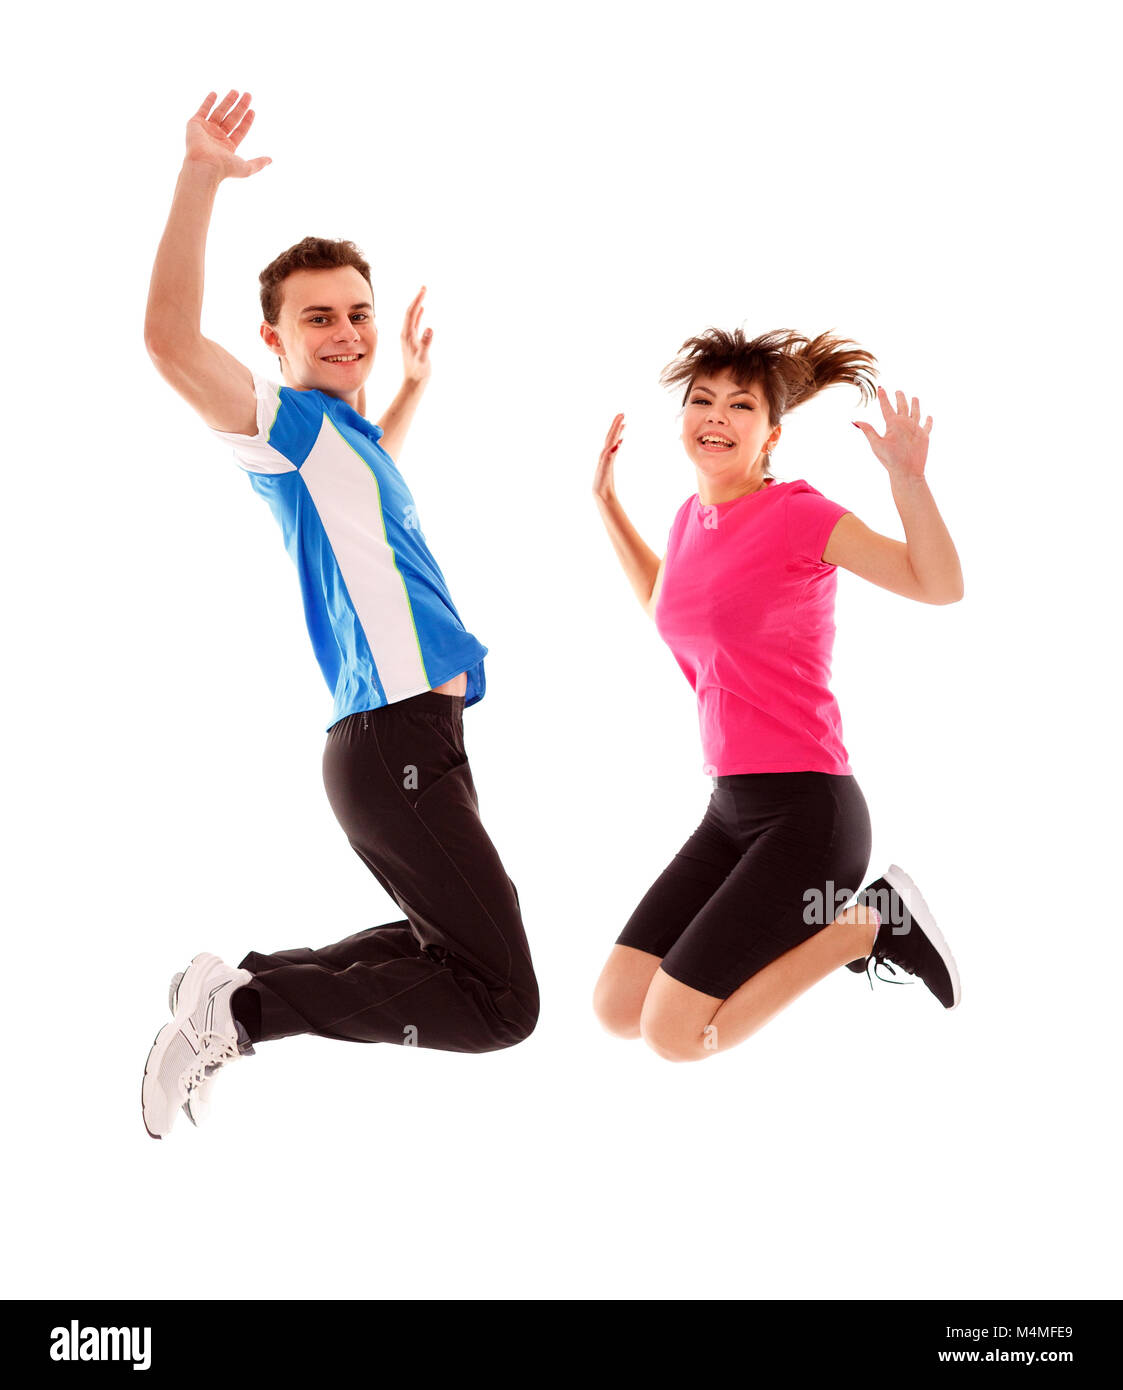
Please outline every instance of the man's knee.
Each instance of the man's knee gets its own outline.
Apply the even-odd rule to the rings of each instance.
[[[536,990],[532,997],[508,995],[498,1002],[504,1022],[498,1047],[503,1048],[515,1046],[529,1038],[536,1028],[539,1019],[540,1007]]]

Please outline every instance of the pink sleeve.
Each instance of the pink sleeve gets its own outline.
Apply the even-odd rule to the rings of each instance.
[[[821,564],[823,551],[838,520],[848,513],[848,509],[828,499],[815,490],[792,494],[787,500],[786,516],[789,552],[802,562],[809,564]]]

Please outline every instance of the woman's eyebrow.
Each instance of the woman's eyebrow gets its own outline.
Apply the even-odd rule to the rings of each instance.
[[[754,399],[758,399],[755,393],[745,388],[739,388],[729,393],[732,396],[742,394],[746,394],[750,396]],[[703,391],[711,395],[717,394],[712,389],[702,386],[696,386],[694,390],[699,391]]]

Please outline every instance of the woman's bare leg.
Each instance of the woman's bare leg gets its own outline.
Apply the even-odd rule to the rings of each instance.
[[[678,1061],[700,1060],[741,1043],[811,986],[841,966],[870,954],[878,926],[877,913],[862,904],[849,908],[826,927],[761,970],[724,1000],[688,987],[655,968],[643,1004],[640,1020],[640,1036],[664,1059]]]
[[[629,946],[615,945],[596,985],[593,1004],[598,1019],[609,1032],[622,1039],[636,1039],[640,1037],[640,1018],[647,993],[662,958]]]

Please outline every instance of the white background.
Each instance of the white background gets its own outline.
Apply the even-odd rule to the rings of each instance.
[[[1107,5],[645,5],[605,1],[566,7],[430,4],[37,7],[9,37],[5,166],[5,525],[6,1287],[16,1297],[1118,1297],[1118,1189],[1117,592],[1119,301],[1110,200],[1118,180]],[[272,366],[258,339],[257,271],[304,234],[353,237],[371,259],[382,342],[370,389],[374,416],[397,388],[400,316],[426,282],[435,377],[400,462],[464,622],[488,645],[488,696],[464,718],[483,817],[519,890],[542,987],[542,1023],[525,1045],[481,1057],[291,1038],[222,1073],[208,1126],[151,1143],[139,1117],[140,1077],[172,974],[197,953],[318,945],[399,915],[348,847],[323,794],[319,762],[331,704],[305,635],[296,580],[273,519],[233,461],[149,365],[141,337],[148,275],[176,181],[186,121],[207,91],[251,90],[259,119],[242,152],[274,157],[264,173],[221,188],[210,243],[204,330],[253,367]],[[946,1014],[922,988],[878,988],[839,970],[738,1050],[688,1067],[602,1033],[589,1007],[593,982],[621,924],[706,808],[693,695],[618,568],[588,491],[601,440],[617,410],[629,419],[616,473],[622,501],[654,550],[695,482],[659,372],[685,338],[710,325],[840,331],[874,351],[888,389],[903,388],[934,416],[928,479],[962,557],[967,597],[950,608],[915,605],[840,572],[834,681],[852,763],[875,823],[871,876],[896,860],[919,881],[960,963],[964,1003]],[[887,535],[902,536],[884,472],[850,419],[880,419],[847,387],[788,417],[773,472],[807,481]]]

